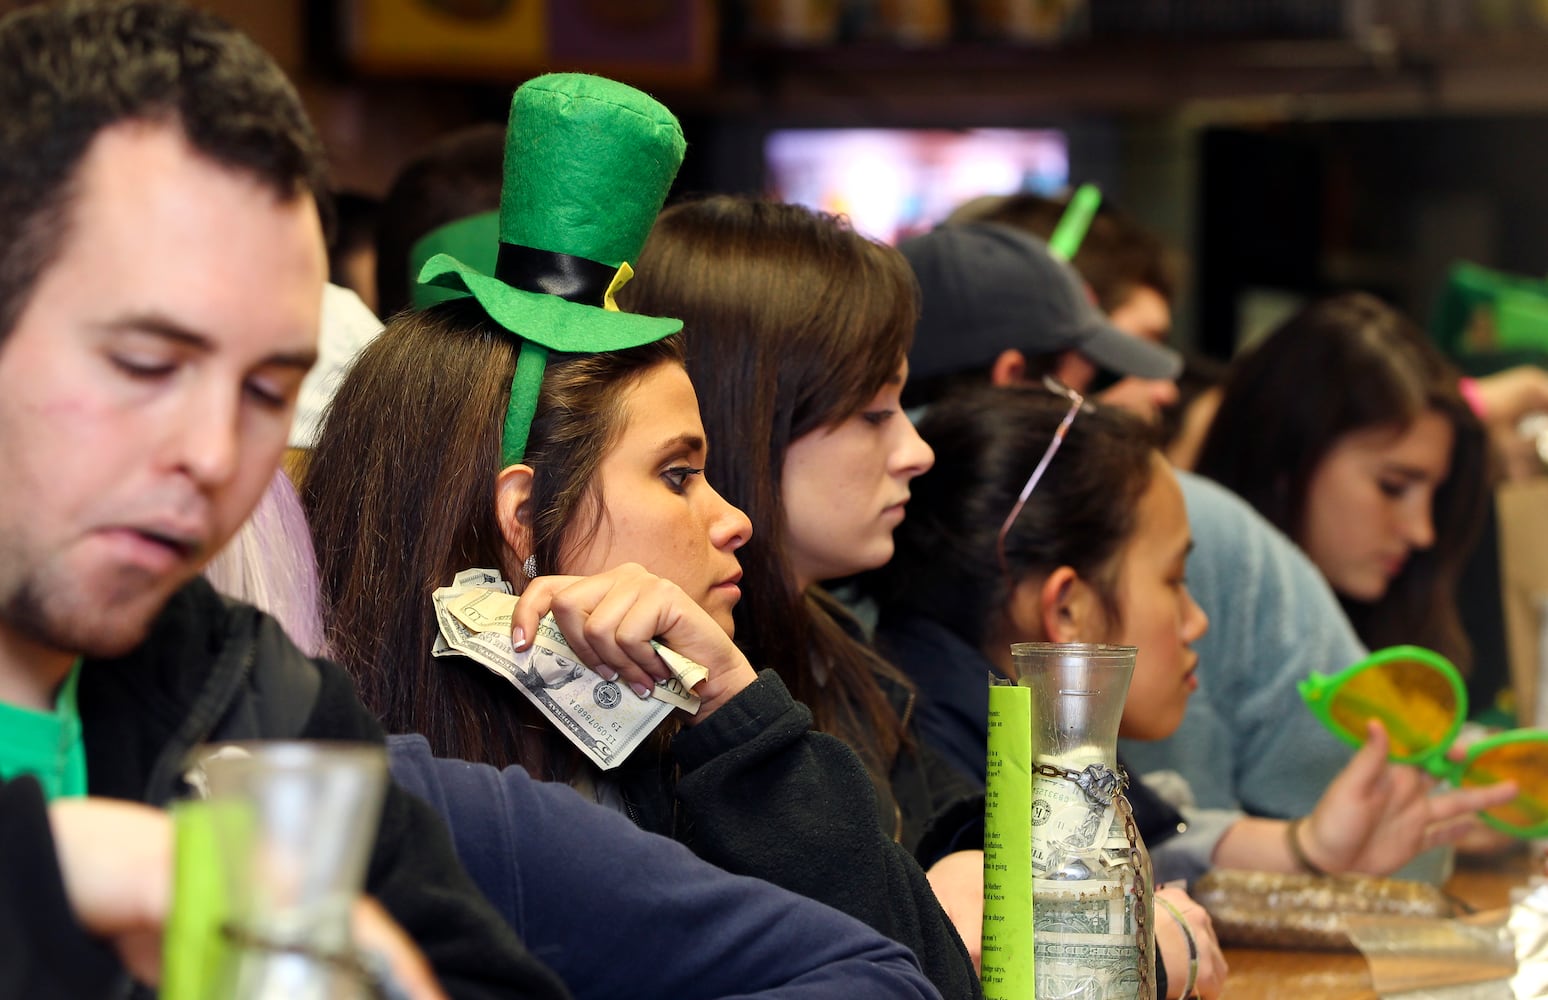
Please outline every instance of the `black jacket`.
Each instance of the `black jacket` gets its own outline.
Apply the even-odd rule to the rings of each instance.
[[[889,788],[879,793],[885,810],[890,806],[895,814],[899,838],[926,868],[953,851],[983,849],[985,795],[983,785],[962,774],[937,749],[921,738],[916,721],[920,701],[915,691],[879,675],[877,679],[904,724],[910,741],[899,753],[889,776]]]
[[[292,645],[275,621],[252,608],[223,600],[200,579],[174,595],[136,651],[114,661],[86,661],[80,676],[78,703],[84,734],[89,794],[164,806],[186,791],[181,778],[189,751],[199,743],[226,739],[290,738],[382,741],[380,728],[358,700],[347,677],[329,662],[309,659]],[[421,946],[447,992],[454,997],[565,997],[565,988],[551,972],[528,953],[459,868],[443,825],[427,806],[390,785],[367,875],[367,887]],[[0,937],[6,957],[0,964],[0,997],[95,997],[128,995],[132,987],[111,952],[77,926],[65,897],[41,792],[35,780],[23,778],[0,785]]]
[[[700,724],[675,735],[668,758],[634,755],[615,772],[630,815],[640,827],[680,840],[702,858],[735,873],[757,877],[846,912],[913,950],[935,986],[947,999],[983,995],[966,949],[940,906],[912,852],[878,824],[878,798],[869,775],[856,754],[837,738],[813,730],[810,710],[793,699],[778,675],[765,669],[758,680]],[[922,822],[917,839],[926,839]]]

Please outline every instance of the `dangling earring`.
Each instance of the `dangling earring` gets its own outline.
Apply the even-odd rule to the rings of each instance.
[[[530,579],[535,578],[538,574],[537,562],[534,555],[529,555],[525,560],[522,566],[523,574]]]

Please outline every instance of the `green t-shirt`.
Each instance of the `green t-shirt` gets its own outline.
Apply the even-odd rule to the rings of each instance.
[[[0,779],[7,780],[23,775],[32,775],[40,782],[46,799],[84,796],[87,791],[83,734],[77,707],[76,695],[81,662],[78,658],[57,693],[54,712],[44,712],[0,703],[0,732],[5,735],[0,741]]]

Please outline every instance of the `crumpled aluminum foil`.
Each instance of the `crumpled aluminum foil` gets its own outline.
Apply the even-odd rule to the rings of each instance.
[[[1344,915],[1352,913],[1439,918],[1455,916],[1455,904],[1434,885],[1359,875],[1322,876],[1248,871],[1214,870],[1195,882],[1190,893],[1208,912],[1223,946],[1355,951],[1344,924]]]
[[[1517,970],[1510,983],[1515,1000],[1534,1000],[1548,997],[1548,880],[1535,877],[1525,889],[1513,894],[1513,903],[1507,925],[1514,938]]]

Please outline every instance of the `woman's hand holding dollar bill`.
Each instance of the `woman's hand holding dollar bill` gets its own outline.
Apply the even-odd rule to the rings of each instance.
[[[708,669],[708,677],[693,689],[703,702],[696,716],[682,716],[686,726],[703,720],[756,679],[755,671],[724,629],[677,585],[650,573],[637,564],[625,564],[593,576],[544,576],[531,580],[522,592],[512,618],[512,641],[518,651],[529,647],[543,615],[552,612],[570,647],[588,667],[607,679],[616,679],[646,698],[657,681],[672,676],[668,667],[651,645],[653,638]]]

